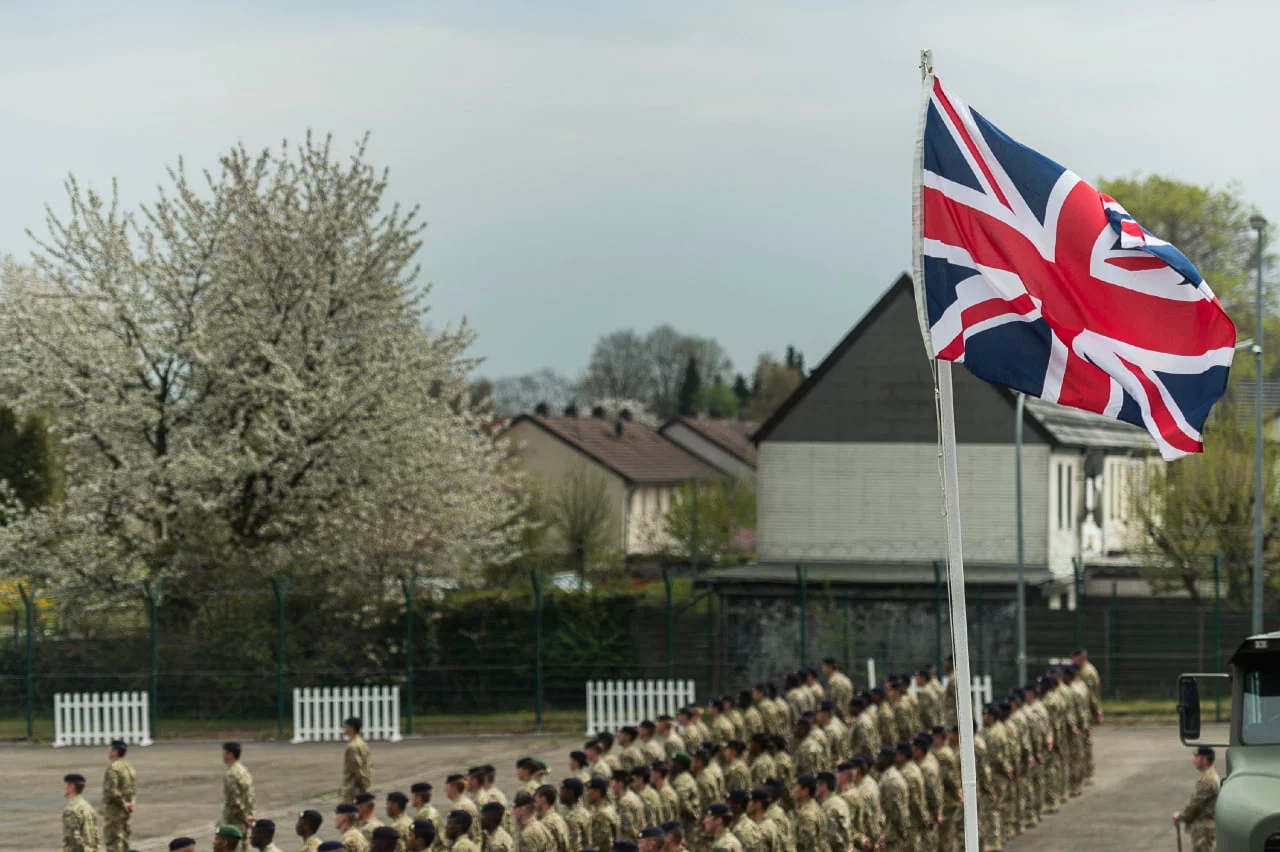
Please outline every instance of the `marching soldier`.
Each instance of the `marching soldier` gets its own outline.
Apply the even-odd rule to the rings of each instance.
[[[857,754],[853,759],[853,780],[859,792],[862,818],[860,829],[867,839],[867,848],[874,848],[884,835],[885,820],[880,799],[880,787],[871,774],[872,766],[870,756],[866,754]]]
[[[232,852],[240,848],[241,842],[244,838],[244,833],[238,827],[231,825],[220,825],[215,828],[214,838],[212,846],[213,852]]]
[[[916,697],[919,713],[920,730],[929,731],[936,725],[940,724],[941,709],[939,705],[938,696],[931,686],[932,680],[928,668],[922,668],[916,674],[917,693]]]
[[[795,725],[795,739],[797,743],[797,750],[795,763],[796,773],[814,775],[823,769],[829,757],[828,752],[818,740],[812,736],[812,729],[810,721],[802,717]]]
[[[269,819],[256,819],[249,835],[249,844],[250,848],[264,852],[282,852],[273,842],[276,828],[274,821]]]
[[[745,718],[741,709],[736,706],[734,697],[730,695],[726,695],[722,699],[724,706],[724,711],[734,729],[734,738],[744,741],[747,736],[745,722]]]
[[[591,839],[596,849],[609,849],[618,838],[620,826],[619,816],[608,800],[608,783],[602,778],[592,778],[586,789],[586,798],[591,814]]]
[[[725,705],[723,699],[717,698],[709,703],[709,712],[711,720],[711,739],[718,745],[722,746],[736,737],[736,731],[732,722],[725,712]]]
[[[1082,648],[1075,652],[1071,662],[1078,668],[1077,679],[1083,684],[1087,699],[1087,710],[1086,721],[1088,726],[1084,742],[1083,784],[1087,786],[1094,783],[1095,768],[1091,730],[1093,725],[1100,724],[1104,718],[1101,703],[1101,687],[1099,672],[1088,660],[1087,650]]]
[[[636,743],[639,735],[638,728],[631,726],[623,726],[618,733],[618,744],[620,748],[619,760],[621,769],[628,772],[637,766],[647,763],[643,753]]]
[[[398,833],[401,843],[398,848],[403,852],[410,842],[413,832],[413,820],[409,817],[407,812],[409,801],[408,797],[402,792],[395,791],[387,794],[385,800],[385,812],[390,824]]]
[[[480,809],[480,816],[482,832],[482,852],[515,852],[515,843],[509,832],[503,827],[503,823],[506,810],[503,805],[495,801],[485,803]]]
[[[1215,752],[1211,747],[1198,747],[1193,760],[1196,768],[1201,773],[1188,803],[1181,811],[1173,814],[1173,823],[1185,825],[1191,840],[1193,852],[1212,852],[1215,848],[1215,808],[1220,785],[1220,780],[1214,768]]]
[[[408,852],[425,852],[430,848],[443,848],[443,840],[441,836],[437,835],[434,823],[424,819],[416,819],[413,824],[413,833],[411,841],[408,847]]]
[[[569,760],[569,767],[571,776],[577,778],[584,784],[588,782],[592,776],[591,766],[586,752],[581,750],[570,751]]]
[[[252,776],[239,760],[242,752],[239,742],[229,741],[222,745],[222,760],[227,769],[224,775],[224,805],[220,824],[236,826],[242,833],[247,832],[255,810],[255,796]]]
[[[136,777],[133,768],[125,759],[128,748],[123,740],[114,740],[108,748],[108,766],[105,772],[101,805],[103,817],[103,837],[107,852],[124,852],[128,848],[130,835],[130,818],[136,807]]]
[[[817,779],[813,774],[803,773],[797,776],[792,792],[796,805],[794,817],[794,839],[797,852],[827,852],[828,848],[827,833],[823,811],[814,799],[817,789]]]
[[[631,772],[624,770],[619,770],[614,773],[610,786],[610,790],[616,803],[615,808],[619,821],[619,827],[617,839],[638,840],[639,833],[646,823],[643,802],[630,785],[632,779]]]
[[[343,778],[340,796],[342,801],[353,802],[358,794],[371,792],[373,777],[369,748],[362,736],[362,719],[353,716],[344,721],[343,730],[349,740],[344,753],[344,761]]]
[[[446,795],[454,809],[450,813],[450,820],[453,812],[460,810],[466,812],[470,818],[466,821],[466,828],[468,832],[468,838],[475,848],[472,852],[478,852],[481,840],[479,818],[479,809],[475,802],[464,792],[468,777],[461,774],[452,774],[447,777],[445,787]],[[449,826],[446,822],[446,841],[448,840]]]
[[[769,753],[774,762],[777,772],[777,777],[782,781],[782,798],[783,806],[789,809],[792,804],[790,796],[796,774],[792,757],[787,749],[787,743],[783,736],[775,734],[770,736],[769,743]]]
[[[827,842],[831,850],[849,850],[853,841],[852,816],[846,800],[836,793],[837,781],[833,772],[825,771],[817,775],[816,798],[824,816],[827,830],[826,835]]]
[[[875,720],[882,747],[892,747],[898,740],[898,727],[894,710],[889,700],[885,689],[881,686],[876,686],[870,691],[876,709]]]
[[[768,790],[762,787],[757,787],[750,792],[746,812],[747,817],[751,819],[760,835],[762,852],[787,852],[785,847],[782,833],[774,820],[770,818],[767,812],[770,796]]]
[[[649,765],[641,765],[632,769],[630,783],[631,789],[640,799],[643,805],[643,825],[648,826],[660,825],[665,820],[663,800],[657,789],[650,784],[652,774]]]
[[[658,717],[657,732],[665,757],[668,761],[678,752],[686,751],[686,746],[683,736],[675,731],[674,722],[671,716],[664,714]]]
[[[795,852],[794,834],[792,822],[783,806],[786,791],[782,780],[775,777],[767,780],[765,788],[769,795],[769,805],[766,811],[766,815],[777,827],[780,841],[786,852]]]
[[[321,842],[317,834],[323,822],[322,816],[318,811],[309,809],[301,812],[295,824],[295,834],[303,841],[299,852],[318,852]]]
[[[963,796],[958,755],[949,743],[947,730],[939,724],[932,729],[932,754],[939,768],[939,773],[942,790],[942,820],[939,827],[939,849],[943,852],[954,852],[958,844],[962,844],[963,814]]]
[[[958,719],[957,698],[957,690],[954,672],[954,660],[952,655],[947,655],[944,659],[944,668],[949,679],[943,691],[941,710],[942,724],[949,729],[957,724]]]
[[[607,764],[609,769],[609,776],[605,776],[606,778],[611,777],[612,772],[616,771],[622,768],[620,756],[612,751],[615,741],[615,737],[611,732],[605,731],[601,731],[595,736],[601,747],[601,760]]]
[[[355,822],[355,827],[361,834],[367,842],[371,842],[373,831],[384,824],[376,817],[376,797],[371,793],[359,793],[355,798],[355,803],[357,810],[357,818]]]
[[[736,789],[749,790],[752,784],[751,771],[742,757],[746,750],[746,745],[741,740],[733,739],[725,745],[722,752],[724,757],[725,767],[725,784],[728,789]]]
[[[639,852],[661,852],[665,839],[665,835],[662,829],[657,825],[649,825],[642,829],[639,841]]]
[[[516,775],[521,784],[517,792],[532,795],[539,785],[535,776],[538,770],[536,762],[530,757],[523,757],[516,763]],[[505,809],[506,801],[499,804],[503,804]],[[492,798],[487,800],[498,801]]]
[[[693,778],[697,784],[700,800],[705,806],[722,799],[722,789],[715,777],[710,771],[710,757],[706,749],[699,749],[693,753],[690,769]]]
[[[753,736],[749,745],[749,759],[748,763],[752,784],[757,787],[763,785],[768,778],[777,774],[776,764],[768,751],[769,734],[761,732]]]
[[[661,803],[662,822],[667,822],[679,818],[680,808],[679,796],[669,779],[670,773],[669,766],[666,762],[660,761],[652,765],[650,773],[651,785],[658,793]]]
[[[612,776],[612,769],[608,761],[604,759],[605,747],[599,740],[592,740],[584,745],[584,749],[590,769],[590,779],[598,778],[607,782]]]
[[[469,836],[474,828],[472,815],[470,811],[459,808],[450,812],[447,819],[446,826],[445,849],[451,852],[480,852],[480,846]],[[418,827],[415,823],[415,835]]]
[[[1069,716],[1073,727],[1072,746],[1069,753],[1070,777],[1070,796],[1074,798],[1082,794],[1087,770],[1087,751],[1089,747],[1090,737],[1088,705],[1088,691],[1083,682],[1079,680],[1074,666],[1068,666],[1063,669],[1064,693],[1069,702],[1070,712]]]
[[[369,852],[367,840],[360,831],[357,825],[359,811],[357,806],[350,802],[342,802],[336,806],[334,821],[335,829],[341,833],[340,839],[346,852]]]
[[[570,849],[575,851],[590,847],[592,843],[591,832],[591,815],[582,802],[584,786],[579,778],[567,778],[562,781],[559,796],[563,809],[562,815],[567,827]]]
[[[898,741],[910,741],[921,729],[918,704],[914,696],[909,692],[907,682],[899,678],[891,678],[888,683],[888,695],[893,705],[894,715],[897,723]]]
[[[760,708],[756,706],[756,701],[753,691],[744,690],[740,693],[738,703],[743,715],[744,725],[744,736],[740,738],[747,742],[756,734],[766,732],[767,728]]]
[[[828,657],[822,661],[821,667],[823,675],[827,679],[826,693],[833,706],[836,716],[843,721],[847,719],[850,703],[853,697],[853,683],[840,669],[834,658]]]
[[[435,829],[434,842],[437,849],[443,845],[445,833],[444,819],[431,803],[432,793],[432,784],[425,782],[416,782],[411,785],[411,807],[414,821],[425,820],[431,823]]]
[[[642,756],[642,762],[647,765],[657,761],[665,760],[667,756],[663,746],[656,737],[657,727],[653,721],[646,720],[641,722],[638,728],[639,740],[639,746]]]
[[[370,840],[370,852],[396,852],[400,845],[402,839],[400,834],[395,828],[382,824],[373,830]]]
[[[734,789],[729,792],[728,803],[731,813],[730,831],[739,842],[743,849],[758,852],[762,849],[763,837],[755,822],[747,814],[747,809],[750,798],[749,792],[744,789]]]
[[[817,718],[818,724],[826,735],[829,757],[828,766],[833,767],[843,759],[845,755],[849,754],[849,730],[843,720],[835,714],[835,704],[829,699],[825,699],[820,706]]]
[[[907,783],[910,795],[909,802],[909,810],[911,837],[915,838],[918,846],[925,837],[930,818],[925,798],[925,784],[922,770],[913,759],[913,745],[906,741],[902,741],[897,744],[895,751],[895,764]]]
[[[884,819],[882,836],[884,852],[912,852],[914,835],[911,814],[911,792],[906,780],[896,765],[896,748],[886,745],[880,751],[877,766],[880,773],[879,788],[880,802]]]
[[[73,773],[64,776],[63,793],[67,803],[62,813],[63,835],[63,852],[99,852],[101,840],[97,816],[92,808],[82,796],[87,781],[82,774]]]
[[[850,732],[851,750],[853,754],[875,755],[879,753],[881,745],[880,735],[876,725],[875,716],[867,710],[867,704],[865,699],[861,697],[855,697],[850,703],[850,713],[852,720],[852,728]]]
[[[925,818],[925,832],[922,838],[922,845],[925,850],[937,850],[939,846],[939,826],[944,816],[944,806],[940,766],[932,752],[933,735],[922,732],[913,740],[913,759],[920,769],[924,780]]]
[[[703,829],[712,840],[711,849],[715,852],[744,852],[742,845],[729,829],[731,814],[729,806],[721,802],[716,802],[709,807],[703,819]]]

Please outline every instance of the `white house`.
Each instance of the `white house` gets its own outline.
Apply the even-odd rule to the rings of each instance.
[[[922,346],[910,277],[903,275],[757,432],[757,552],[760,565],[838,567],[850,581],[872,583],[933,583],[933,562],[946,554],[939,469],[937,420],[930,363]],[[1127,564],[1134,539],[1129,493],[1153,448],[1145,433],[1125,423],[1028,399],[1024,415],[1022,460],[1024,559],[1028,581],[1040,585],[1051,606],[1071,605],[1073,559],[1082,558],[1085,566]],[[959,366],[954,373],[963,534],[968,578],[975,583],[1012,584],[1016,574],[1015,452],[1016,395],[979,380]]]
[[[726,475],[747,484],[754,484],[757,461],[757,451],[752,437],[758,426],[755,422],[709,417],[677,417],[663,425],[659,431],[666,438],[673,441]]]

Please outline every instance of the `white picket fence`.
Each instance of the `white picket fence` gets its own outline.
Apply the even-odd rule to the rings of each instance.
[[[402,738],[400,731],[400,690],[398,686],[353,687],[295,688],[293,692],[293,743],[342,740],[344,736],[342,728],[345,719],[354,716],[362,720],[362,736],[367,740],[385,740],[398,743]]]
[[[149,696],[147,692],[111,693],[56,693],[54,697],[55,731],[54,747],[89,745],[105,745],[115,740],[121,740],[132,745],[147,746],[151,744],[149,712]]]
[[[634,726],[645,720],[656,720],[657,716],[665,714],[675,716],[680,708],[695,703],[695,682],[690,680],[606,681],[599,680],[586,682],[587,736],[602,730],[613,732],[624,726]]]
[[[971,690],[974,718],[979,729],[983,728],[983,708],[986,703],[990,703],[993,699],[993,692],[992,679],[990,675],[973,676]]]

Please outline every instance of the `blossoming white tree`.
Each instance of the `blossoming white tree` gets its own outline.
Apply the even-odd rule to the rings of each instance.
[[[68,455],[65,502],[33,513],[0,531],[1,570],[111,593],[144,578],[172,578],[189,593],[256,580],[283,571],[364,582],[416,566],[456,577],[486,561],[510,559],[519,537],[517,489],[467,400],[472,334],[465,324],[428,334],[413,259],[421,244],[417,212],[384,203],[388,178],[366,162],[363,142],[345,163],[324,143],[308,138],[300,147],[255,155],[236,147],[201,181],[191,181],[180,165],[156,202],[133,213],[69,180],[70,215],[48,215],[49,237],[39,240],[32,267],[6,267],[0,313],[1,379],[21,393],[20,408],[49,410]]]

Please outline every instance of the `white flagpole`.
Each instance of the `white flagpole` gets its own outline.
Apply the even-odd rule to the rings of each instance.
[[[948,581],[954,664],[953,677],[956,683],[957,719],[960,741],[961,784],[963,800],[965,851],[979,851],[978,797],[965,593],[952,378],[952,365],[948,360],[937,361],[936,385],[940,426],[940,451],[942,466],[948,565]],[[924,88],[914,167],[913,214],[914,265],[916,298],[927,352],[930,358],[934,357],[923,301],[921,178],[924,124],[933,78],[932,53],[927,50],[921,52],[921,69]]]

